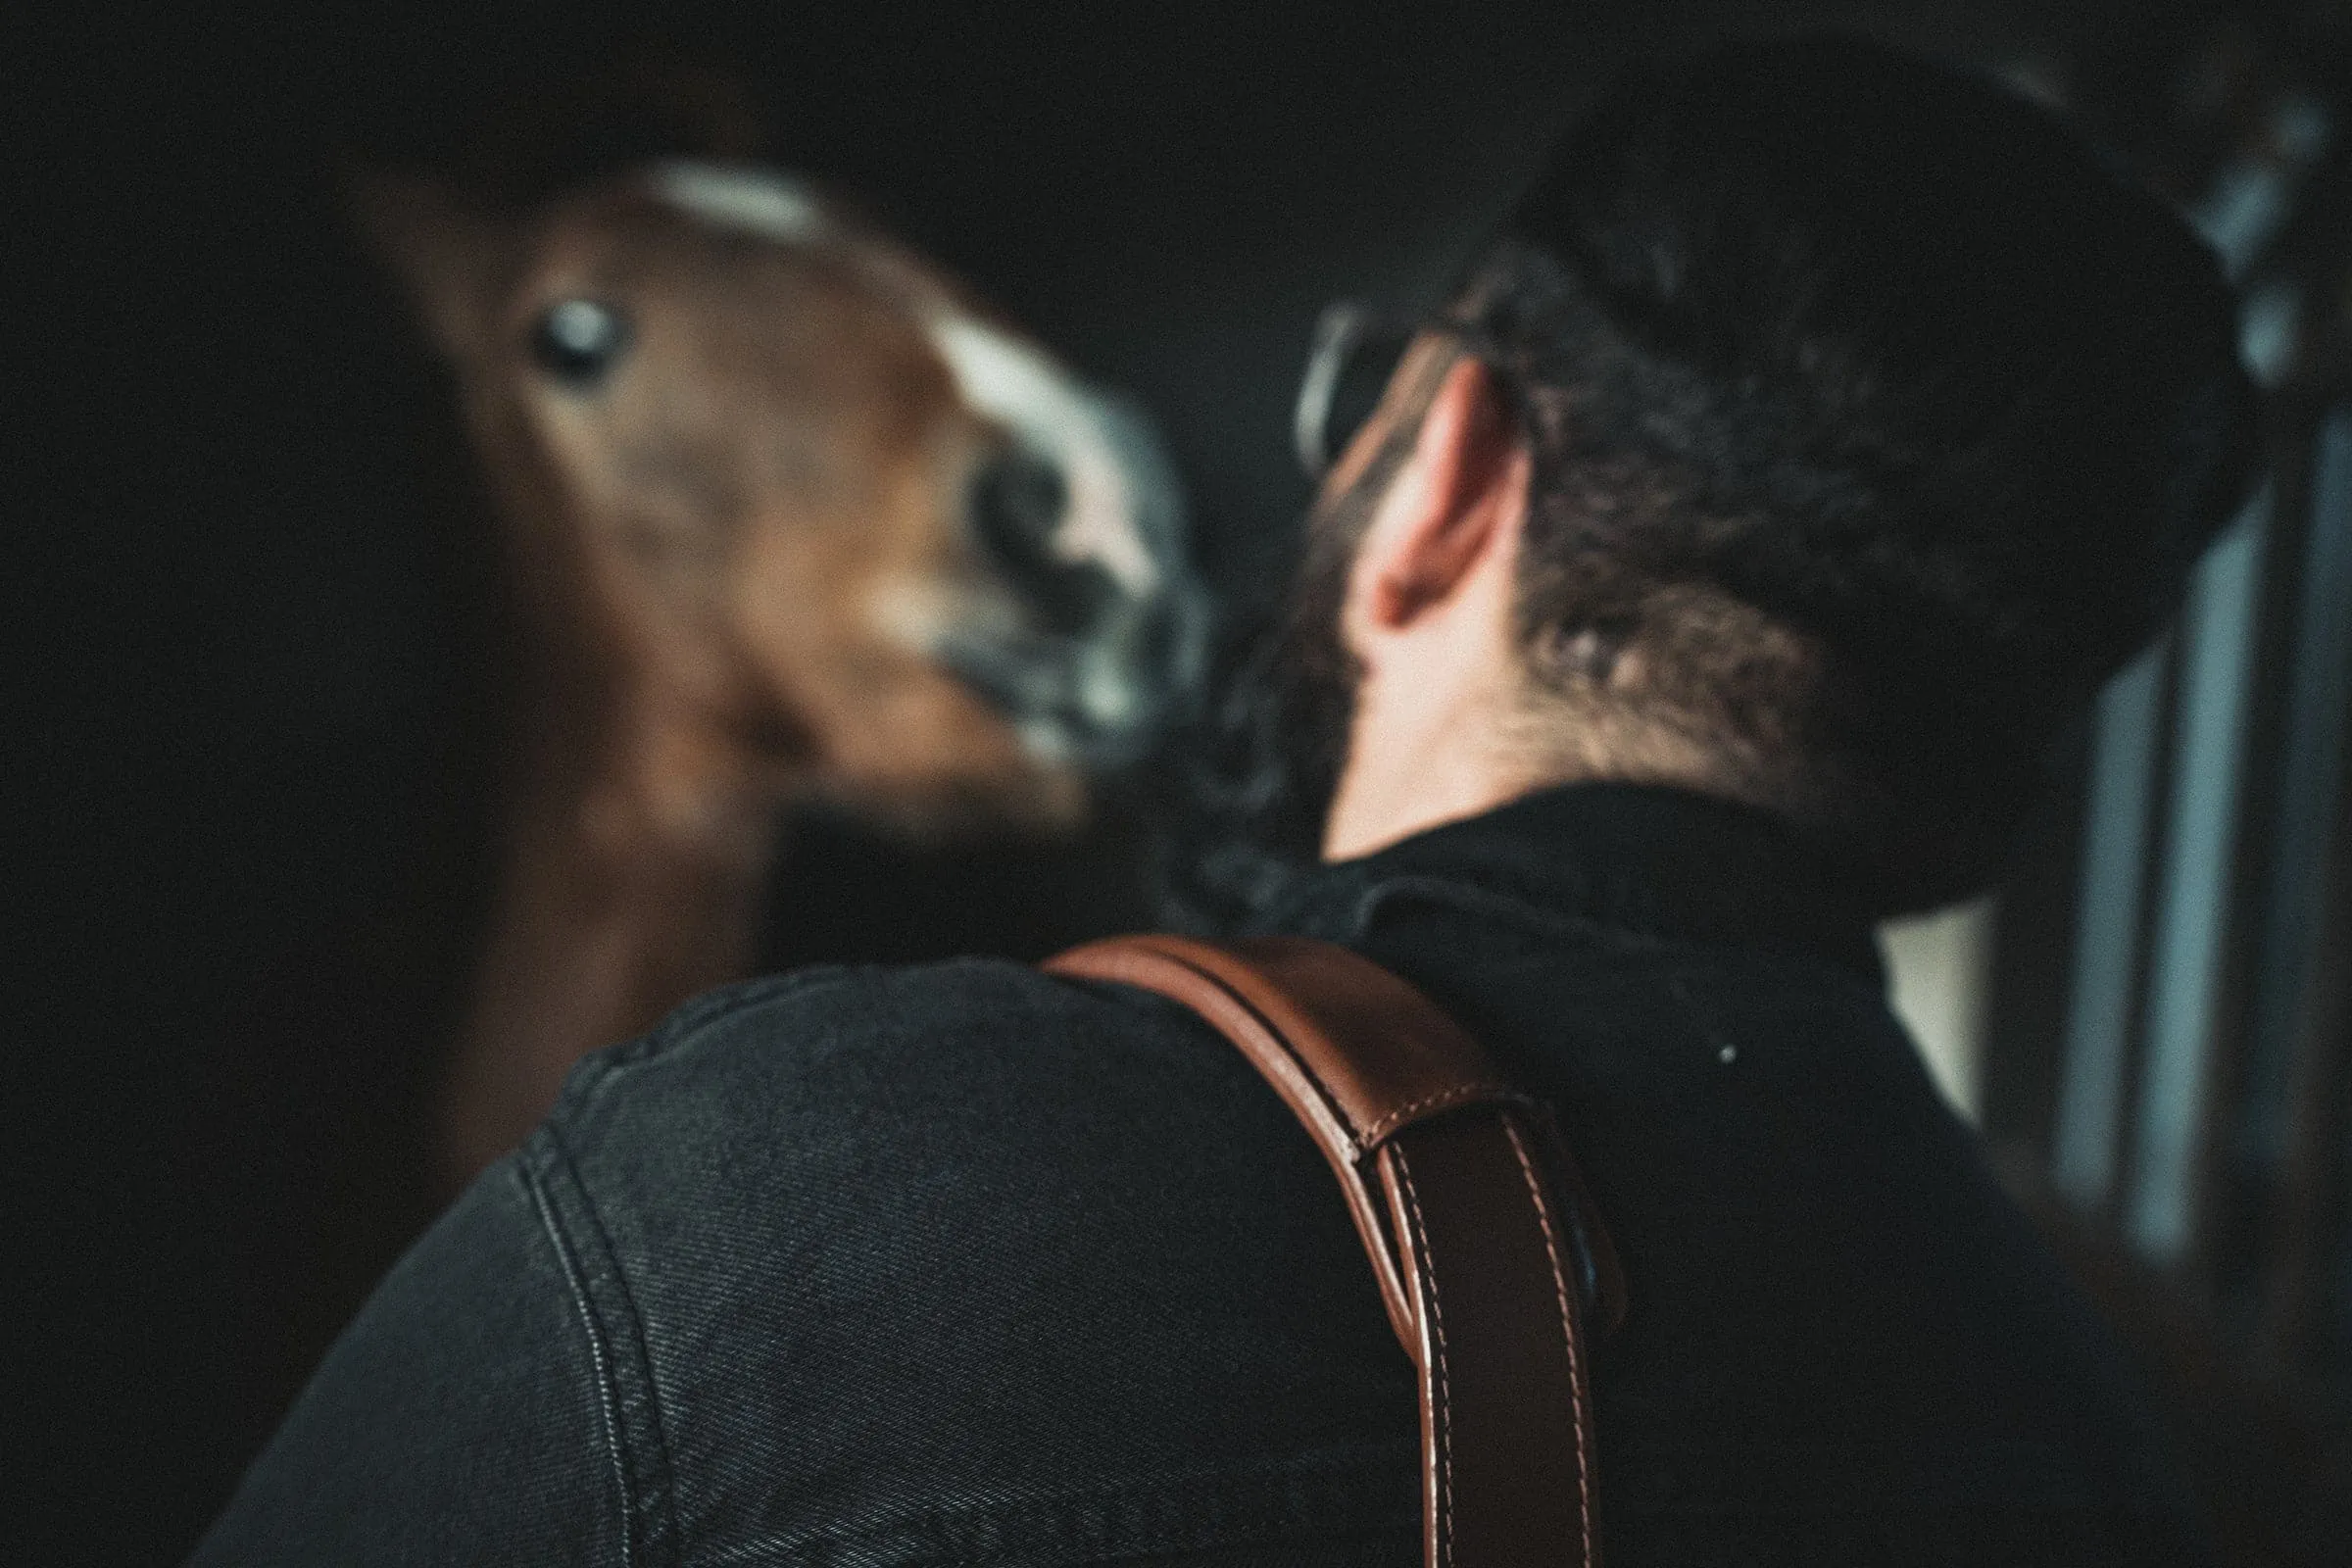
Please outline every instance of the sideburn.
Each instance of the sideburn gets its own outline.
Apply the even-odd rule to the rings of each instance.
[[[1304,555],[1290,593],[1272,620],[1255,635],[1194,746],[1184,819],[1162,864],[1164,915],[1181,928],[1214,934],[1246,928],[1284,897],[1299,875],[1320,862],[1324,827],[1347,758],[1362,667],[1341,638],[1340,615],[1356,552],[1388,489],[1412,453],[1419,427],[1415,418],[1387,438],[1357,479],[1314,509],[1307,519]]]

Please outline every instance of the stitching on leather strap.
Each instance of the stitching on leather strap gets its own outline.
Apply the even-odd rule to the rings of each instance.
[[[1591,1565],[1594,1559],[1594,1526],[1586,1435],[1588,1424],[1585,1392],[1578,1355],[1578,1344],[1567,1283],[1550,1216],[1536,1170],[1513,1118],[1500,1118],[1536,1209],[1555,1289],[1570,1378],[1583,1564]]]
[[[1450,1105],[1473,1102],[1509,1093],[1503,1086],[1482,1080],[1464,1084],[1458,1084],[1396,1107],[1362,1130],[1358,1136],[1367,1145],[1376,1144],[1399,1126],[1424,1111]]]
[[[1349,1135],[1358,1158],[1399,1128],[1427,1111],[1496,1100],[1524,1103],[1524,1097],[1505,1083],[1489,1078],[1457,1083],[1394,1108],[1366,1125],[1358,1126],[1330,1091],[1322,1073],[1300,1054],[1291,1035],[1264,1012],[1252,999],[1222,971],[1201,963],[1186,953],[1143,939],[1113,939],[1103,944],[1123,969],[1129,956],[1142,956],[1178,967],[1217,990],[1250,1019],[1291,1060],[1335,1124]],[[1091,971],[1129,984],[1138,984],[1189,1006],[1193,1004],[1129,973]],[[1214,949],[1228,960],[1242,956],[1228,950]],[[1255,973],[1254,965],[1243,957],[1244,968]]]
[[[1244,1012],[1295,1066],[1336,1126],[1348,1132],[1354,1145],[1351,1154],[1358,1158],[1373,1140],[1354,1127],[1344,1106],[1333,1097],[1321,1074],[1301,1055],[1292,1036],[1268,1017],[1250,997],[1221,973],[1200,964],[1184,955],[1157,948],[1148,948],[1141,950],[1179,966],[1217,989]]]
[[[1415,1255],[1423,1261],[1418,1274],[1427,1281],[1433,1362],[1431,1373],[1434,1390],[1431,1431],[1438,1460],[1437,1518],[1438,1565],[1452,1564],[1450,1423],[1446,1346],[1437,1273],[1428,1250],[1428,1235],[1409,1164],[1401,1150],[1392,1152],[1413,1233]]]

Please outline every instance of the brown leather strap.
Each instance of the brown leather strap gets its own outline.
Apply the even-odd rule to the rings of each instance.
[[[1597,1563],[1593,1439],[1585,1323],[1612,1325],[1623,1309],[1622,1275],[1584,1190],[1542,1106],[1510,1088],[1472,1038],[1407,982],[1348,950],[1294,937],[1217,944],[1156,934],[1093,943],[1048,961],[1052,973],[1136,985],[1191,1006],[1239,1047],[1298,1114],[1338,1176],[1397,1336],[1420,1372],[1426,1561],[1432,1568]]]

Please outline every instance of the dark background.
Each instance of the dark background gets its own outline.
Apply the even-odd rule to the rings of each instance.
[[[190,1544],[336,1327],[432,1207],[417,1167],[423,1084],[485,881],[487,577],[457,440],[436,381],[335,207],[337,154],[444,158],[484,107],[652,47],[735,69],[767,100],[779,161],[844,187],[1090,372],[1127,388],[1154,411],[1187,477],[1203,564],[1238,622],[1279,589],[1304,490],[1288,457],[1288,403],[1315,310],[1338,294],[1423,299],[1530,169],[1553,130],[1626,50],[1725,30],[1841,19],[1939,51],[1983,58],[2143,24],[2151,7],[1571,5],[698,7],[647,16],[607,5],[415,6],[395,16],[266,24],[74,14],[8,67],[9,292],[10,614],[30,685],[8,750],[30,787],[10,849],[9,1193],[21,1214],[7,1274],[32,1309],[12,1336],[6,1471],[32,1494],[1,1529],[18,1560],[167,1561]],[[799,864],[842,893],[814,908],[779,887],[778,957],[895,953],[974,942],[1030,953],[1119,913],[1126,838],[1040,857],[1008,851],[924,863],[837,823],[812,827]]]

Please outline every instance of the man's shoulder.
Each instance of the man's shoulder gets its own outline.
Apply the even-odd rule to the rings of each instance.
[[[518,1160],[616,1378],[615,1408],[649,1410],[645,1441],[693,1489],[711,1537],[846,1547],[886,1559],[1156,1550],[1411,1523],[1412,1389],[1347,1216],[1313,1145],[1238,1052],[1174,1004],[1136,992],[1057,980],[1007,962],[961,960],[922,967],[819,969],[738,987],[694,1003],[646,1039],[585,1063]],[[1269,1402],[1269,1387],[1308,1391]]]
[[[706,1146],[737,1138],[764,1140],[803,1117],[815,1116],[845,1136],[882,1142],[945,1113],[967,1119],[988,1109],[1073,1098],[1138,1072],[1150,1076],[1183,1060],[1215,1081],[1232,1078],[1217,1039],[1181,1008],[1137,992],[1061,980],[1028,965],[989,958],[960,958],[924,964],[817,966],[760,978],[698,997],[638,1041],[596,1054],[577,1066],[548,1123],[553,1138],[577,1151],[645,1139],[686,1138]]]

